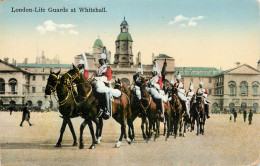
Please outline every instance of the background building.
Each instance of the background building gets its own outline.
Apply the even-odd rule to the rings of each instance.
[[[260,81],[260,59],[257,63],[257,69],[245,64],[226,71],[222,71],[213,67],[176,67],[174,58],[165,54],[160,54],[156,56],[152,53],[153,60],[156,60],[161,69],[165,60],[167,61],[166,76],[166,82],[169,82],[172,78],[175,80],[175,73],[179,71],[182,76],[182,80],[184,84],[184,87],[187,91],[190,83],[193,83],[194,91],[197,91],[200,80],[204,83],[203,87],[207,89],[209,94],[208,99],[211,103],[210,108],[211,111],[222,111],[225,109],[229,110],[233,108],[237,109],[245,108],[259,111],[260,97],[259,87]],[[44,92],[49,74],[51,68],[56,72],[60,70],[62,75],[72,68],[72,64],[59,64],[59,60],[57,58],[51,59],[46,58],[43,51],[41,57],[37,56],[36,59],[36,63],[28,63],[28,59],[26,57],[23,63],[18,63],[18,65],[14,59],[10,64],[7,57],[3,60],[0,59],[0,107],[19,106],[27,102],[33,107],[37,107],[38,109],[53,108],[58,108],[58,103],[54,97],[46,96]],[[129,26],[125,18],[120,25],[120,33],[115,41],[115,49],[114,62],[111,62],[111,51],[106,51],[110,60],[110,65],[113,72],[111,83],[114,87],[114,80],[119,79],[131,87],[133,80],[133,76],[136,72],[139,63],[142,63],[141,58],[141,52],[138,52],[136,56],[136,63],[134,63],[134,55],[132,51],[133,47],[133,40],[131,35],[129,32]],[[99,65],[98,62],[98,55],[107,50],[99,36],[94,42],[92,53],[86,53],[89,69],[90,77],[95,73]],[[152,75],[151,71],[153,66],[151,61],[151,65],[143,65],[144,73],[144,78],[149,79]],[[82,57],[81,53],[78,55],[74,56],[74,62],[76,65]]]

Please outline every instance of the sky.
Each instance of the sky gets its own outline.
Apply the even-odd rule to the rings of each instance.
[[[34,63],[37,56],[43,51],[48,59],[56,56],[64,63],[69,64],[74,62],[74,56],[86,52],[92,52],[93,43],[99,36],[103,43],[111,53],[113,58],[115,51],[115,41],[120,32],[120,25],[124,18],[124,16],[129,25],[129,31],[133,40],[133,53],[135,58],[140,50],[142,57],[142,62],[149,65],[152,61],[152,54],[157,55],[161,53],[167,54],[175,59],[175,65],[179,67],[214,67],[224,69],[228,69],[234,67],[236,62],[245,63],[255,68],[259,59],[260,61],[260,35],[259,0],[197,0],[195,1],[187,0],[75,0],[7,0],[0,3],[0,59],[7,57],[16,59],[18,63],[22,63],[24,58],[28,57],[30,63]],[[85,7],[100,8],[105,7],[107,12],[103,13],[95,13],[79,12],[78,7]],[[46,12],[12,12],[12,10],[25,8],[44,8]],[[58,9],[66,7],[69,12],[49,12],[47,8]],[[74,7],[77,12],[70,12]]]

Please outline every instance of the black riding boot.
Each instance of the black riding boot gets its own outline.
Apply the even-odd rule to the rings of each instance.
[[[205,112],[208,120],[210,118],[209,113],[209,108],[208,104],[205,104]]]

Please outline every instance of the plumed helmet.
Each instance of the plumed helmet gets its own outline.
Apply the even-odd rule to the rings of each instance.
[[[156,61],[155,59],[153,62],[153,65],[152,72],[155,72],[156,71],[159,76],[160,74],[160,70],[157,62]]]
[[[105,53],[101,53],[98,58],[98,59],[102,59],[106,60],[107,58],[106,54]]]
[[[180,75],[179,70],[176,77],[177,80],[180,80],[181,78],[181,73]]]
[[[84,64],[84,62],[81,58],[78,63],[78,65]]]
[[[137,69],[136,68],[136,73],[137,73],[141,72],[139,73],[143,74],[143,70],[142,65],[140,62]]]
[[[199,85],[203,85],[203,83],[204,82],[200,81]]]
[[[191,90],[193,90],[193,84],[191,82],[189,88]]]

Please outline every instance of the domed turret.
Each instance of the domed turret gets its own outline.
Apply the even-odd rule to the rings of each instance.
[[[132,65],[133,65],[133,58],[132,47],[132,43],[133,41],[131,36],[129,32],[127,31],[129,30],[128,28],[129,26],[127,22],[124,17],[124,20],[121,22],[120,27],[121,30],[119,35],[118,36],[116,42],[115,40],[116,48],[116,52],[114,56],[114,64],[119,64],[117,65],[129,67]]]
[[[98,46],[103,47],[103,43],[102,42],[99,38],[95,40],[94,45],[93,47],[97,47]]]

